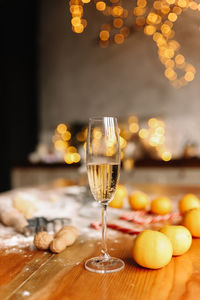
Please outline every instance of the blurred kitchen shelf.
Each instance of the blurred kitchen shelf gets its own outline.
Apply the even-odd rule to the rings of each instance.
[[[173,160],[169,162],[158,161],[149,159],[137,161],[135,164],[135,168],[129,171],[121,170],[120,181],[127,184],[131,183],[140,184],[151,183],[189,185],[200,185],[200,159],[191,159]],[[14,188],[39,185],[51,182],[60,178],[71,180],[78,183],[82,181],[87,182],[87,174],[79,171],[80,164],[74,165],[69,165],[61,163],[59,164],[49,164],[41,163],[37,164],[23,163],[21,164],[15,164],[12,169],[11,176],[12,188]]]
[[[183,159],[174,159],[166,162],[161,160],[147,159],[136,160],[135,165],[137,167],[200,167],[200,158],[187,158]]]
[[[148,158],[145,159],[135,160],[135,167],[200,167],[200,158],[195,158],[179,159],[175,159],[168,161],[159,160]],[[42,162],[38,163],[31,163],[27,161],[23,161],[25,162],[18,162],[13,164],[13,168],[51,168],[71,168],[77,168],[81,166],[80,162],[75,164],[57,163],[46,163]]]

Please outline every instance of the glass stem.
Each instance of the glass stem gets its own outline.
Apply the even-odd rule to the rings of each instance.
[[[101,253],[103,257],[103,258],[108,259],[110,257],[108,253],[106,239],[107,223],[107,204],[102,204],[102,243],[101,247],[102,245]]]

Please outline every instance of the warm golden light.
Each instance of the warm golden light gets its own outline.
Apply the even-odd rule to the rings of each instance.
[[[185,71],[188,72],[196,73],[196,70],[193,65],[189,64],[187,64],[185,68]]]
[[[56,140],[58,141],[55,141],[54,145],[56,150],[65,150],[66,149],[66,145],[64,141],[60,140]]]
[[[64,141],[69,141],[71,138],[71,133],[68,131],[66,131],[66,132],[62,134],[62,137]]]
[[[194,78],[194,73],[192,72],[186,72],[186,75],[185,73],[184,79],[188,82],[192,81]]]
[[[165,67],[168,68],[174,68],[175,64],[175,62],[173,60],[169,59],[167,59],[165,63]]]
[[[163,127],[159,126],[155,129],[155,134],[161,136],[165,134],[165,129]]]
[[[57,128],[57,132],[61,134],[65,133],[67,129],[67,126],[64,124],[62,123],[58,125]]]
[[[129,36],[130,32],[129,28],[127,27],[122,27],[120,30],[120,34],[121,34],[126,38]]]
[[[161,1],[154,1],[153,6],[156,10],[161,10]]]
[[[166,49],[164,52],[164,56],[167,58],[172,58],[174,55],[174,50],[170,48]]]
[[[123,20],[119,18],[117,18],[113,20],[113,26],[116,28],[121,28],[123,25]]]
[[[140,7],[135,7],[133,11],[133,14],[136,16],[141,16],[145,14],[146,10],[146,8]]]
[[[189,5],[190,9],[195,10],[199,9],[200,5],[197,3],[193,1],[192,1],[188,3],[190,4]]]
[[[170,12],[170,8],[167,4],[167,3],[164,5],[162,5],[161,12],[166,15]]]
[[[108,37],[110,36],[108,31],[104,30],[102,30],[99,35],[99,36],[102,41],[106,41],[110,38]]]
[[[157,32],[155,32],[153,36],[153,39],[155,42],[159,40],[158,39],[162,37],[161,33]]]
[[[130,116],[128,119],[128,123],[133,123],[138,122],[138,117],[134,116]]]
[[[173,13],[169,13],[168,18],[171,22],[175,22],[177,19],[177,14]]]
[[[147,129],[144,128],[140,130],[139,133],[139,137],[143,139],[146,139],[147,138],[149,134]]]
[[[176,6],[173,7],[173,12],[177,14],[178,15],[180,15],[182,13],[182,9],[180,7]]]
[[[156,29],[156,27],[152,25],[147,25],[146,27],[145,25],[144,32],[146,35],[153,35],[155,33]]]
[[[80,154],[78,153],[73,153],[72,158],[72,159],[74,163],[78,163],[80,160]]]
[[[127,144],[126,140],[122,137],[120,135],[120,147],[121,149],[125,148]]]
[[[161,17],[161,16],[155,13],[151,12],[148,14],[148,15],[146,20],[148,24],[158,24],[160,23],[162,18]]]
[[[177,77],[177,75],[175,71],[171,68],[167,68],[165,71],[165,76],[170,80],[175,80]]]
[[[124,38],[123,34],[115,34],[114,39],[115,43],[118,44],[122,44],[124,42]]]
[[[129,10],[124,8],[123,9],[123,14],[120,16],[125,19],[126,18],[127,18],[129,14]]]
[[[127,171],[129,171],[133,169],[134,165],[134,160],[130,158],[126,158],[125,160],[124,158],[123,165],[124,169]]]
[[[85,137],[83,133],[84,132],[79,132],[76,136],[77,140],[80,142],[84,142],[85,141]]]
[[[87,20],[85,19],[81,19],[81,23],[85,29],[86,25],[87,27]]]
[[[77,151],[76,147],[72,146],[71,146],[67,148],[67,151],[70,153],[76,153]]]
[[[71,22],[73,26],[77,26],[81,24],[81,19],[79,17],[76,17],[72,18]]]
[[[137,0],[137,6],[142,8],[146,7],[147,3],[147,1],[145,0]]]
[[[192,0],[157,0],[153,2],[153,7],[147,7],[147,0],[137,0],[136,6],[134,7],[130,5],[127,7],[119,0],[109,0],[109,2],[105,2],[105,0],[95,0],[96,9],[101,12],[104,16],[108,16],[113,19],[101,26],[101,30],[99,34],[99,40],[98,42],[101,48],[106,48],[113,43],[118,44],[122,44],[127,37],[135,31],[139,31],[143,29],[145,34],[152,37],[158,48],[158,56],[165,69],[164,74],[174,87],[180,87],[185,85],[194,79],[194,75],[196,71],[194,67],[186,62],[185,57],[179,53],[180,45],[177,41],[173,39],[175,35],[174,25],[177,20],[179,15],[188,8],[195,11],[200,9],[200,4]],[[87,25],[87,20],[83,18],[83,7],[92,0],[69,0],[69,7],[72,17],[71,21],[72,25],[72,30],[76,33],[82,33]],[[134,17],[135,23],[131,25],[129,21],[130,17]],[[84,140],[80,133],[77,137],[78,141]],[[138,125],[132,125],[134,129]]]
[[[164,151],[161,155],[162,160],[166,161],[170,161],[172,157],[171,153],[168,151]]]
[[[158,145],[160,142],[160,137],[158,136],[153,136],[155,135],[151,136],[149,140],[149,144],[153,147],[159,146]]]
[[[98,1],[96,4],[96,9],[100,11],[104,11],[106,9],[106,5],[105,2],[101,1]]]
[[[185,59],[183,55],[179,54],[175,57],[175,60],[176,64],[183,64],[185,61]]]
[[[118,5],[119,6],[114,6],[112,10],[112,13],[113,17],[120,17],[123,13],[123,8],[122,7]]]
[[[154,128],[156,128],[157,127],[159,123],[157,119],[155,118],[150,118],[148,122],[149,127]]]
[[[180,45],[177,41],[173,40],[170,40],[168,44],[170,48],[171,48],[175,51],[179,50],[180,46]]]
[[[98,140],[101,139],[102,135],[102,133],[100,129],[99,128],[95,128],[93,132],[93,137]]]
[[[73,31],[76,33],[82,33],[84,29],[84,27],[81,23],[80,25],[76,25],[78,26],[73,27]]]
[[[71,153],[66,153],[64,156],[64,161],[68,164],[72,164],[73,162],[73,158]]]
[[[185,0],[178,0],[178,6],[182,8],[185,8],[187,5],[187,1]]]
[[[79,5],[72,5],[71,4],[70,11],[74,17],[78,15],[78,16],[82,16],[83,11],[83,7]]]
[[[137,133],[139,129],[139,125],[136,123],[132,123],[129,125],[129,129],[131,133]]]
[[[166,24],[164,24],[161,26],[161,30],[163,34],[163,35],[168,34],[169,34],[169,33],[171,30],[170,26]]]
[[[166,0],[167,3],[171,5],[174,4],[175,4],[176,0]]]

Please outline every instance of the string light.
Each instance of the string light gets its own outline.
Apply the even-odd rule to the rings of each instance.
[[[147,129],[144,128],[139,131],[139,136],[140,138],[145,139],[148,137],[149,133]]]
[[[124,35],[120,33],[121,34],[117,34],[114,36],[114,40],[116,44],[122,44],[124,41]]]
[[[100,47],[105,48],[114,43],[118,45],[123,44],[124,42],[134,30],[140,31],[143,27],[144,34],[151,37],[156,44],[158,49],[158,56],[161,63],[165,66],[164,74],[174,87],[179,87],[184,86],[193,80],[195,77],[196,70],[192,65],[188,63],[182,53],[180,53],[180,44],[174,39],[175,33],[173,27],[178,18],[184,10],[188,9],[200,11],[200,4],[192,0],[158,0],[154,1],[152,7],[147,7],[147,0],[137,0],[136,7],[129,5],[128,9],[122,4],[122,0],[110,0],[109,3],[102,0],[94,0],[95,6],[98,12],[113,19],[111,22],[102,25],[99,35],[99,43]],[[87,25],[87,20],[83,18],[83,11],[84,5],[88,4],[91,0],[69,0],[69,7],[72,17],[71,22],[73,31],[79,34],[83,32]],[[130,26],[130,18],[133,18],[133,25]]]
[[[165,123],[161,120],[157,118],[150,118],[147,123],[143,128],[139,128],[139,122],[137,117],[133,115],[128,118],[126,123],[121,124],[119,129],[120,137],[121,159],[126,170],[134,168],[134,156],[130,155],[130,151],[128,147],[130,145],[139,138],[141,142],[152,155],[166,162],[172,160],[172,154],[167,148],[165,144],[165,138],[166,132],[165,127]],[[59,151],[63,157],[63,161],[68,165],[80,163],[81,157],[75,145],[81,144],[84,149],[86,148],[87,127],[82,127],[80,131],[73,138],[69,127],[63,123],[60,123],[56,128],[52,141],[56,151]],[[172,83],[182,85],[187,84],[187,81],[191,80],[195,70],[193,66],[187,63],[186,67],[187,71],[184,78],[183,76]],[[116,149],[116,138],[114,134],[112,139],[106,142],[106,147],[105,152],[107,156],[114,156]],[[94,148],[93,146],[94,154],[99,148],[100,140],[102,136],[102,132],[100,128],[95,128],[92,135]]]
[[[83,7],[84,5],[89,3],[92,0],[70,0],[69,3],[69,9],[72,16],[71,22],[72,26],[72,31],[78,34],[79,34],[83,32],[87,25],[87,20],[82,18],[83,14]]]
[[[104,11],[106,8],[106,3],[102,1],[98,1],[96,4],[96,9],[100,11]]]
[[[99,35],[100,39],[103,41],[107,41],[109,38],[109,31],[105,30],[102,30]]]
[[[61,151],[62,154],[63,152],[63,159],[67,164],[71,164],[80,162],[80,155],[81,154],[77,153],[77,150],[75,146],[69,145],[69,141],[71,140],[71,133],[66,125],[62,123],[60,123],[56,128],[54,136],[52,138],[52,142],[54,143],[54,147],[57,151]],[[82,133],[85,140],[85,128],[84,128]]]
[[[113,21],[113,26],[116,28],[121,28],[123,25],[123,20],[120,18],[115,18]]]
[[[159,157],[164,161],[170,161],[172,157],[172,155],[170,151],[166,148],[165,143],[165,126],[164,122],[156,118],[150,118],[148,121],[148,128],[142,128],[139,132],[139,136],[144,145],[148,147],[152,147],[156,152]]]

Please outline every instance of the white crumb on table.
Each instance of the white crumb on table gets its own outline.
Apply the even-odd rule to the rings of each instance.
[[[0,232],[1,236],[0,241],[0,248],[6,248],[18,246],[22,248],[31,246],[33,243],[33,236],[27,237],[21,234],[16,232],[13,227],[5,227],[4,225],[0,224]]]
[[[30,296],[30,292],[28,291],[23,291],[22,294],[22,296],[26,296],[24,297],[29,296]]]
[[[101,233],[89,227],[90,223],[93,219],[81,216],[80,215],[80,211],[84,206],[87,201],[84,194],[85,188],[77,186],[71,186],[73,187],[62,188],[51,190],[41,190],[37,188],[18,189],[10,192],[5,196],[4,195],[0,196],[0,204],[12,208],[13,199],[16,195],[23,198],[29,201],[34,199],[37,209],[34,213],[33,217],[44,217],[48,219],[59,218],[69,218],[69,225],[73,225],[77,227],[79,234],[82,238],[82,240],[99,238],[101,237]],[[12,251],[20,251],[20,248],[31,247],[33,246],[33,236],[27,237],[22,234],[16,232],[14,228],[10,227],[7,227],[0,223],[0,248],[13,248]],[[101,209],[97,208],[97,212],[100,217],[100,210]],[[89,215],[91,210],[88,210]]]
[[[12,190],[11,192],[0,195],[0,206],[5,206],[12,208],[13,206],[13,201],[14,197],[22,198],[28,201],[34,201],[37,210],[33,212],[33,217],[44,217],[48,219],[59,218],[69,218],[69,224],[77,227],[79,234],[79,239],[82,243],[86,240],[101,240],[101,230],[95,230],[90,227],[90,223],[96,221],[101,221],[101,208],[91,197],[88,193],[86,187],[74,186],[61,188],[53,189],[27,188]],[[0,224],[0,248],[8,248],[15,247],[19,249],[26,247],[33,247],[33,236],[26,237],[22,234],[17,233],[13,228],[3,226],[5,225]],[[108,207],[108,222],[113,221],[119,225],[123,225],[123,221],[119,220],[119,216],[128,210],[126,206],[124,209],[116,209]],[[110,229],[108,229],[107,237],[114,240],[116,244],[118,241],[118,237],[123,234],[117,231]],[[180,197],[174,196],[173,198],[175,207],[177,206],[177,199]],[[126,222],[126,228],[133,227],[133,224]]]

